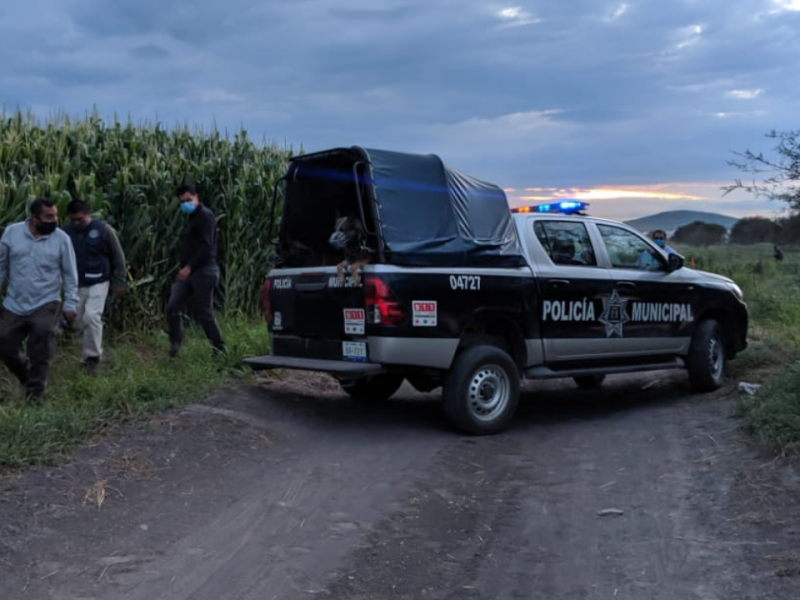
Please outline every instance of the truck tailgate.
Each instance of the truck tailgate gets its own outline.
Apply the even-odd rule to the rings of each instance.
[[[310,270],[296,275],[270,275],[270,302],[272,313],[273,352],[314,359],[367,361],[365,334],[366,320],[363,282],[357,285],[348,277],[343,283],[337,279],[335,269]]]

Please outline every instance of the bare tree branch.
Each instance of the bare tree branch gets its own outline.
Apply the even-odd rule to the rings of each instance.
[[[721,187],[725,196],[735,190],[741,190],[758,196],[785,203],[792,210],[800,210],[800,131],[788,131],[778,132],[774,130],[765,135],[769,139],[776,140],[777,144],[772,151],[778,155],[774,158],[766,157],[762,152],[756,153],[748,149],[744,152],[732,152],[738,158],[728,161],[729,165],[743,172],[757,176],[748,184],[739,179],[735,179],[733,184]]]

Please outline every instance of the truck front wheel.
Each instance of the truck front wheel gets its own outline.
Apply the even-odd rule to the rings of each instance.
[[[390,398],[400,387],[404,380],[404,375],[396,373],[385,373],[383,374],[361,378],[348,383],[340,382],[342,389],[355,400],[379,402]]]
[[[457,356],[446,378],[443,388],[443,403],[446,416],[454,427],[466,433],[478,435],[498,433],[506,428],[516,411],[519,399],[520,378],[516,364],[506,352],[496,347],[483,345],[468,348]]]
[[[701,322],[694,333],[686,361],[689,375],[690,382],[697,391],[707,392],[717,389],[723,385],[726,363],[726,356],[724,342],[718,322],[712,319],[708,319]]]

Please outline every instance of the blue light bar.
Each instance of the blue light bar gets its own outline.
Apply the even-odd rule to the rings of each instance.
[[[553,212],[560,213],[564,215],[569,215],[580,212],[590,205],[588,202],[582,202],[579,200],[562,200],[559,202],[552,202],[545,204],[536,204],[536,212]]]
[[[581,213],[590,204],[577,200],[564,200],[557,202],[540,204],[532,206],[519,207],[512,210],[512,212],[519,213],[527,213],[531,212],[548,213],[571,214]]]

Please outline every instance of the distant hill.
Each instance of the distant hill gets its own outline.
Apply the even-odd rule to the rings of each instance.
[[[668,211],[624,222],[632,227],[642,232],[647,233],[656,229],[664,229],[669,235],[680,227],[698,221],[713,224],[718,224],[723,226],[730,231],[731,227],[740,219],[721,214],[687,210],[678,210],[674,211]]]

